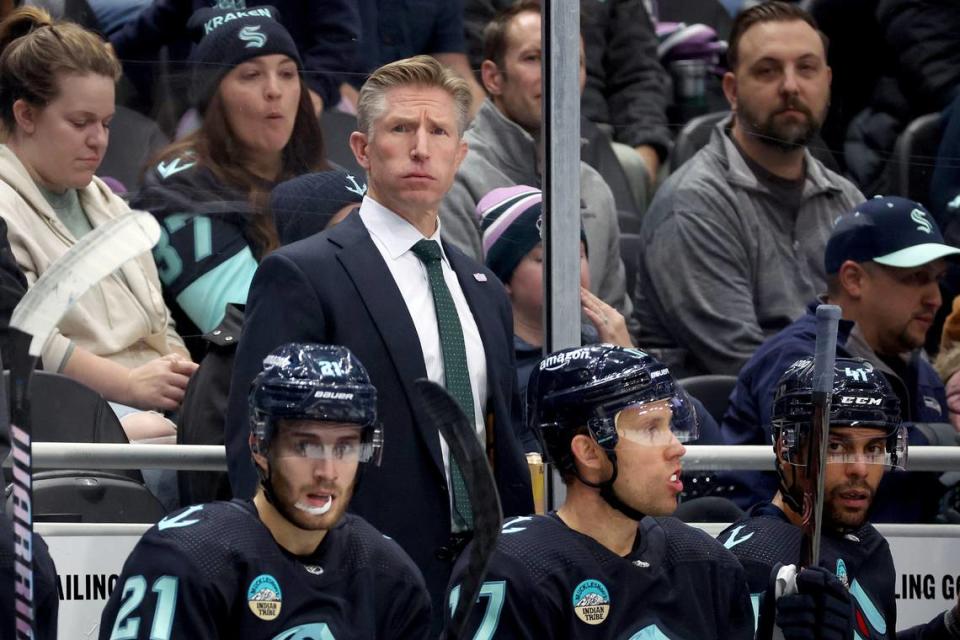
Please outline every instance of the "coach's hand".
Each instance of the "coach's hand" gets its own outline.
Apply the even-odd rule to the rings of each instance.
[[[802,569],[797,576],[798,593],[783,596],[776,601],[776,622],[786,640],[852,640],[854,627],[854,614],[851,598],[847,590],[831,572],[821,567]]]

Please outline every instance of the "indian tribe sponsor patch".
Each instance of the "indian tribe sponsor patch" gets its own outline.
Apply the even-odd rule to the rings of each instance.
[[[274,620],[279,616],[282,602],[282,594],[278,583],[271,575],[261,574],[252,581],[248,589],[248,604],[252,613],[262,620]]]
[[[572,598],[575,612],[578,618],[587,624],[596,625],[603,623],[609,615],[610,603],[609,592],[603,583],[592,579],[581,582],[575,589]]]

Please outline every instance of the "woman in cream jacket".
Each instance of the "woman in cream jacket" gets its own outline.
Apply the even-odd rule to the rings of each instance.
[[[46,12],[27,7],[13,12],[0,26],[0,118],[7,144],[0,146],[0,215],[6,220],[13,253],[30,285],[86,232],[129,211],[127,205],[93,174],[106,152],[109,123],[114,111],[114,85],[121,69],[111,51],[95,35],[72,23],[52,23]],[[131,440],[172,434],[172,424],[159,414],[134,410],[176,410],[189,379],[196,367],[176,332],[162,298],[157,270],[149,253],[128,262],[81,297],[59,323],[58,328],[45,345],[41,357],[44,370],[62,373],[91,387],[112,402]]]

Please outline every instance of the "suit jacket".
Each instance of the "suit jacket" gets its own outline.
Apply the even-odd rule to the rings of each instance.
[[[384,453],[381,467],[366,466],[350,508],[398,542],[423,572],[433,600],[435,620],[443,615],[443,595],[453,562],[439,559],[438,552],[449,543],[451,525],[448,490],[437,431],[428,429],[416,404],[413,380],[427,377],[418,335],[390,271],[356,211],[333,229],[281,248],[264,259],[255,275],[248,298],[244,327],[235,362],[225,435],[230,479],[235,497],[251,496],[258,482],[248,447],[247,392],[266,355],[278,345],[292,341],[339,344],[350,348],[366,367],[378,392],[378,413],[384,426]],[[512,315],[508,298],[495,275],[446,242],[445,251],[470,306],[484,344],[488,378],[487,416],[492,414],[493,446],[489,450],[504,515],[526,515],[533,511],[530,477],[518,435],[511,426],[511,403],[520,401],[515,386]]]

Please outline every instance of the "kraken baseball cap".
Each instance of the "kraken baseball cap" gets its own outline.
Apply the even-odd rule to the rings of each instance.
[[[826,246],[825,257],[826,274],[836,274],[844,262],[848,260],[859,262],[871,261],[888,266],[906,268],[921,266],[934,260],[960,254],[960,249],[946,244],[937,224],[924,206],[917,202],[897,196],[878,196],[857,206],[853,212],[841,216],[837,221]]]

